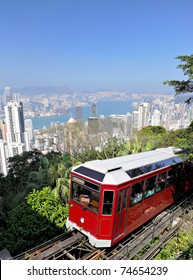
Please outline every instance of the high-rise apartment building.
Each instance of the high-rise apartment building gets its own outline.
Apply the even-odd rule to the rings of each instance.
[[[7,175],[8,170],[7,167],[8,151],[8,147],[6,142],[4,142],[1,138],[0,143],[0,173],[5,174],[3,175]]]
[[[75,111],[75,119],[78,120],[78,121],[83,119],[83,107],[81,106],[76,106]]]
[[[0,120],[0,139],[1,139],[5,141],[7,141],[7,137],[6,139],[7,135],[6,124],[4,120],[2,120],[4,119]]]
[[[142,129],[141,128],[149,125],[150,113],[150,104],[145,102],[143,102],[143,103],[139,105],[139,109],[138,124],[138,129]]]
[[[139,114],[139,111],[135,111],[137,110],[133,111],[133,128],[138,129]]]
[[[4,106],[9,102],[12,101],[13,98],[11,88],[7,86],[4,88],[3,100]]]
[[[151,120],[151,125],[154,126],[160,126],[161,118],[161,114],[159,110],[157,109],[156,108],[153,112]]]
[[[28,151],[32,150],[32,149],[34,142],[34,136],[33,127],[32,120],[30,119],[25,119],[24,123],[25,125],[24,139],[26,151]]]
[[[89,134],[97,134],[99,131],[99,121],[97,115],[97,105],[94,101],[91,105],[91,115],[88,119],[88,130]]]
[[[21,102],[20,103],[15,101],[11,101],[6,104],[4,108],[5,110],[5,118],[7,130],[7,141],[9,152],[9,156],[13,156],[17,154],[21,154],[24,150],[25,149],[24,144],[24,121],[23,110],[23,106]]]
[[[66,141],[66,151],[71,155],[73,155],[74,152],[76,147],[76,139],[75,135],[76,125],[77,124],[76,120],[71,117],[68,121],[65,126],[64,132]]]
[[[97,105],[94,101],[91,106],[91,118],[97,118]]]
[[[19,100],[19,94],[14,94],[14,99],[10,87],[5,87],[4,94],[4,104],[5,120],[0,121],[0,139],[1,137],[0,144],[0,172],[6,175],[8,170],[7,166],[7,162],[8,158],[17,155],[21,154],[25,151],[31,151],[34,141],[32,122],[31,120],[25,120],[25,126],[24,123],[23,104]],[[26,130],[25,128],[26,125]]]

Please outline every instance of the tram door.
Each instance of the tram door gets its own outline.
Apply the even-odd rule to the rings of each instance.
[[[127,194],[127,190],[125,189],[123,190],[118,191],[117,201],[117,205],[115,219],[114,237],[114,239],[115,239],[121,235],[124,231],[125,226],[126,214],[126,203],[127,199],[126,198]]]

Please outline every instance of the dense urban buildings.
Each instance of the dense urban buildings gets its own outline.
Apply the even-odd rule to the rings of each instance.
[[[92,148],[94,149],[101,150],[110,137],[116,137],[125,140],[129,140],[136,132],[145,126],[162,126],[169,130],[173,130],[187,127],[193,119],[193,108],[192,104],[188,104],[183,101],[177,100],[172,95],[150,94],[131,94],[112,92],[101,92],[78,94],[80,93],[58,95],[58,94],[49,95],[41,94],[34,96],[23,96],[13,93],[11,87],[5,87],[1,100],[1,107],[2,118],[0,122],[0,172],[7,175],[7,159],[15,155],[20,154],[25,151],[29,151],[35,148],[45,153],[52,151],[66,152],[72,154],[78,153]],[[64,123],[54,122],[50,123],[50,128],[46,128],[42,130],[33,130],[33,117],[37,116],[41,117],[45,116],[64,115],[68,112],[69,108],[74,108],[74,115],[69,116],[68,120]],[[128,108],[128,112],[124,114],[106,114],[106,109],[104,109],[103,115],[99,115],[97,106],[98,102],[107,102],[107,107],[111,101],[120,102],[128,102],[128,99],[132,105],[132,110]],[[90,113],[85,121],[84,110],[85,106],[90,107]]]
[[[33,143],[32,142],[33,137],[32,120],[25,120],[24,124],[23,104],[19,100],[17,95],[13,96],[11,92],[11,88],[6,86],[4,93],[4,107],[5,119],[1,120],[1,129],[0,152],[0,172],[6,175],[7,173],[7,159],[16,155],[20,155],[25,151],[31,151]],[[24,128],[26,123],[26,129]],[[30,125],[30,130],[29,128]]]

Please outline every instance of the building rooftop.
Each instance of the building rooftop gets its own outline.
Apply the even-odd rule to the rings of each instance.
[[[70,117],[70,118],[67,122],[67,124],[75,124],[76,122],[76,120],[74,118]]]

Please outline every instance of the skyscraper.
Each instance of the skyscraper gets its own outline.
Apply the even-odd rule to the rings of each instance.
[[[97,134],[99,131],[99,124],[97,116],[97,105],[94,101],[91,106],[91,115],[88,119],[88,132],[91,134]]]
[[[139,115],[139,111],[135,111],[137,110],[133,111],[133,128],[138,129],[138,125]]]
[[[158,109],[154,109],[152,116],[151,123],[152,126],[159,126],[160,124],[161,118],[161,114],[159,110]]]
[[[138,125],[138,129],[140,130],[141,128],[146,126],[149,125],[149,119],[150,111],[149,113],[150,104],[145,102],[143,102],[143,103],[139,105],[139,110]]]
[[[34,142],[34,138],[33,127],[32,120],[30,119],[25,119],[25,130],[24,135],[25,147],[26,151],[30,151],[32,149]]]
[[[9,150],[9,156],[13,156],[17,154],[21,154],[24,150],[24,121],[23,110],[23,106],[21,102],[20,103],[15,101],[11,101],[6,104],[4,108],[5,110],[5,117],[7,128],[7,142]]]
[[[0,173],[1,173],[5,175],[7,175],[7,165],[8,151],[8,147],[6,142],[4,142],[1,138],[0,141]]]
[[[94,101],[91,106],[91,117],[93,118],[97,118],[97,105]]]
[[[78,120],[78,121],[83,119],[83,110],[82,106],[76,106],[75,111],[75,119]]]
[[[3,103],[4,101],[4,107],[8,102],[12,101],[13,98],[11,88],[7,86],[4,88],[3,100],[4,98]]]
[[[75,135],[76,125],[77,124],[76,120],[71,117],[66,124],[65,127],[64,131],[65,135],[66,143],[66,151],[71,155],[73,155],[74,152],[76,147],[76,139]]]

